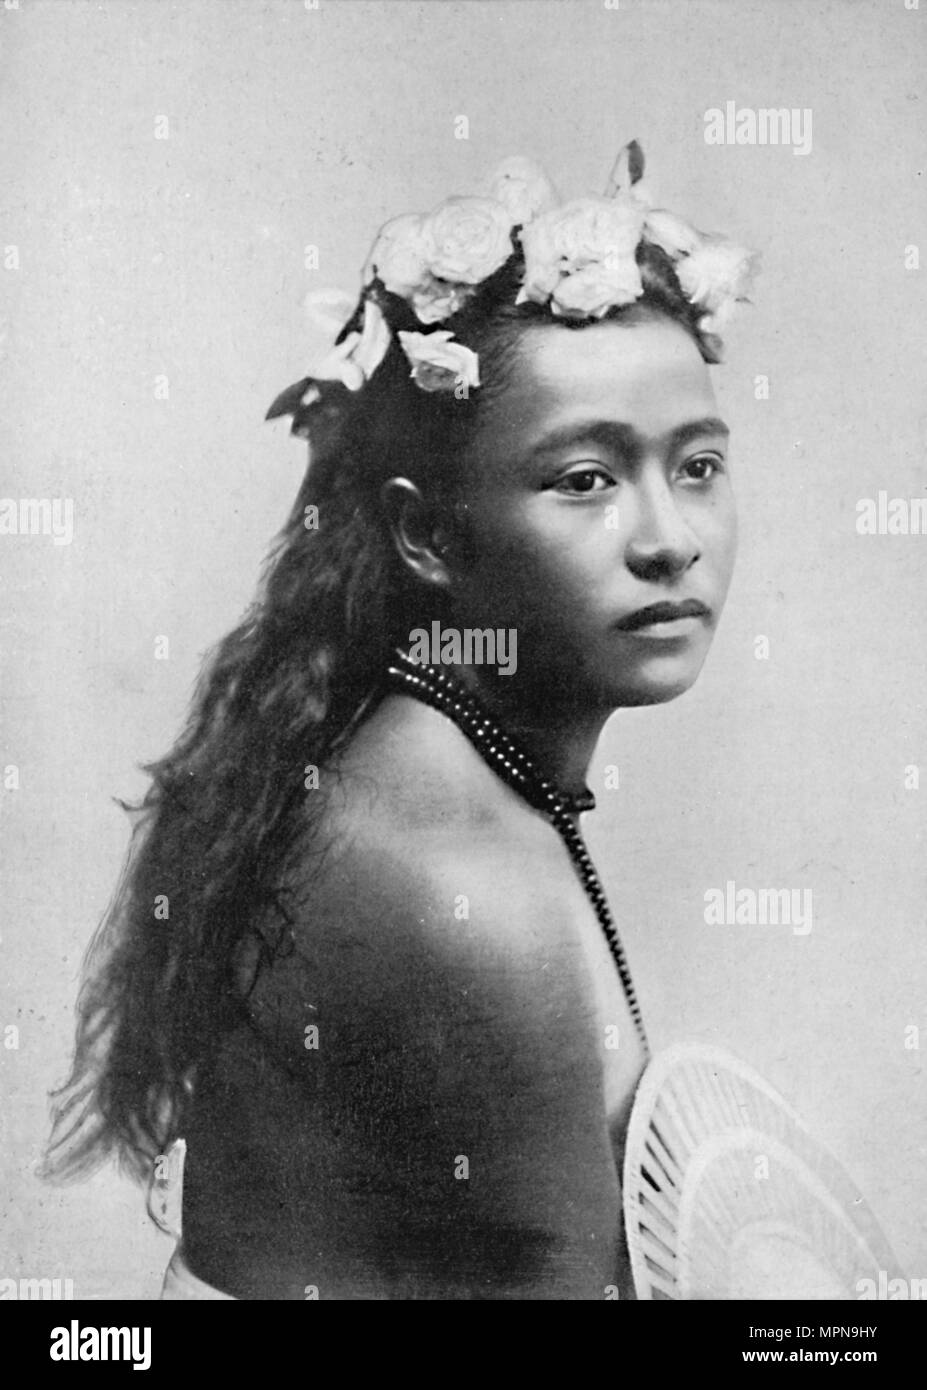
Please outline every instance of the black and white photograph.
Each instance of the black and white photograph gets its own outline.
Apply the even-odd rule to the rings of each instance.
[[[884,0],[0,0],[0,1155],[0,1301],[71,1303],[35,1358],[158,1366],[145,1311],[94,1317],[94,1303],[199,1301],[572,1301],[743,1304],[730,1360],[878,1361],[877,1305],[927,1299],[927,482],[925,126],[927,3]],[[665,1316],[616,1310],[623,1334]]]

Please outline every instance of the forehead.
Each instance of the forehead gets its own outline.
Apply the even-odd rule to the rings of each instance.
[[[491,446],[493,454],[523,454],[549,432],[581,422],[595,420],[627,424],[644,440],[655,439],[690,421],[718,414],[709,371],[690,335],[679,325],[660,315],[628,323],[609,321],[572,330],[552,323],[527,329],[520,340],[507,387],[493,400],[480,431],[483,444]]]

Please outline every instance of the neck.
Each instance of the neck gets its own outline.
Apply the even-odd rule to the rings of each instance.
[[[486,667],[461,664],[447,667],[448,673],[476,695],[498,721],[501,728],[529,754],[546,777],[562,791],[574,795],[584,792],[587,785],[588,770],[603,727],[611,711],[578,710],[574,702],[569,708],[552,697],[550,690],[530,693],[513,687],[515,682],[489,674]]]

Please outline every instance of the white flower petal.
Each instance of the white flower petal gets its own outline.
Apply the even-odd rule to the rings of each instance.
[[[647,240],[659,246],[674,260],[694,253],[701,243],[702,238],[699,232],[683,219],[664,209],[653,209],[647,212],[644,229],[644,234]]]
[[[720,237],[704,237],[699,247],[677,265],[677,275],[684,292],[694,305],[705,308],[710,314],[716,312],[725,300],[742,300],[749,291],[755,268],[756,254]]]
[[[479,387],[478,358],[472,350],[453,340],[453,334],[444,330],[425,334],[403,331],[398,334],[399,341],[412,367],[411,375],[421,389],[428,391],[453,390],[458,383],[464,383],[469,387]]]
[[[363,282],[368,285],[376,274],[389,292],[406,298],[428,280],[427,256],[422,234],[425,219],[417,214],[404,214],[389,221],[381,228],[363,269]]]
[[[525,225],[541,213],[551,210],[557,203],[557,195],[545,172],[533,161],[523,156],[512,156],[499,164],[488,182],[488,194],[506,208],[513,225],[518,224]]]
[[[336,335],[352,316],[357,305],[357,298],[344,291],[333,288],[310,291],[304,296],[303,305],[310,322],[330,335]]]
[[[372,299],[366,298],[364,306],[364,320],[359,342],[351,355],[352,360],[362,371],[365,378],[369,379],[383,360],[391,341],[391,331],[378,305]]]
[[[633,303],[644,292],[639,270],[632,257],[621,263],[613,262],[606,266],[590,266],[563,278],[553,292],[552,307],[555,313],[563,316],[600,318],[611,308]]]
[[[422,234],[427,256],[428,268],[437,279],[459,284],[474,285],[480,283],[502,266],[512,252],[510,216],[506,208],[494,198],[466,197],[450,197],[440,204],[425,221]]]

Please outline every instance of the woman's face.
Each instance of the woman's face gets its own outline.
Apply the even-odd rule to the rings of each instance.
[[[736,547],[736,517],[727,457],[727,431],[720,419],[708,370],[688,332],[664,316],[652,315],[631,323],[605,322],[574,331],[557,325],[532,326],[523,335],[509,385],[486,408],[460,494],[469,542],[453,571],[450,597],[457,627],[512,629],[517,633],[517,669],[505,694],[571,702],[603,710],[670,700],[692,686],[705,659],[729,584]]]

